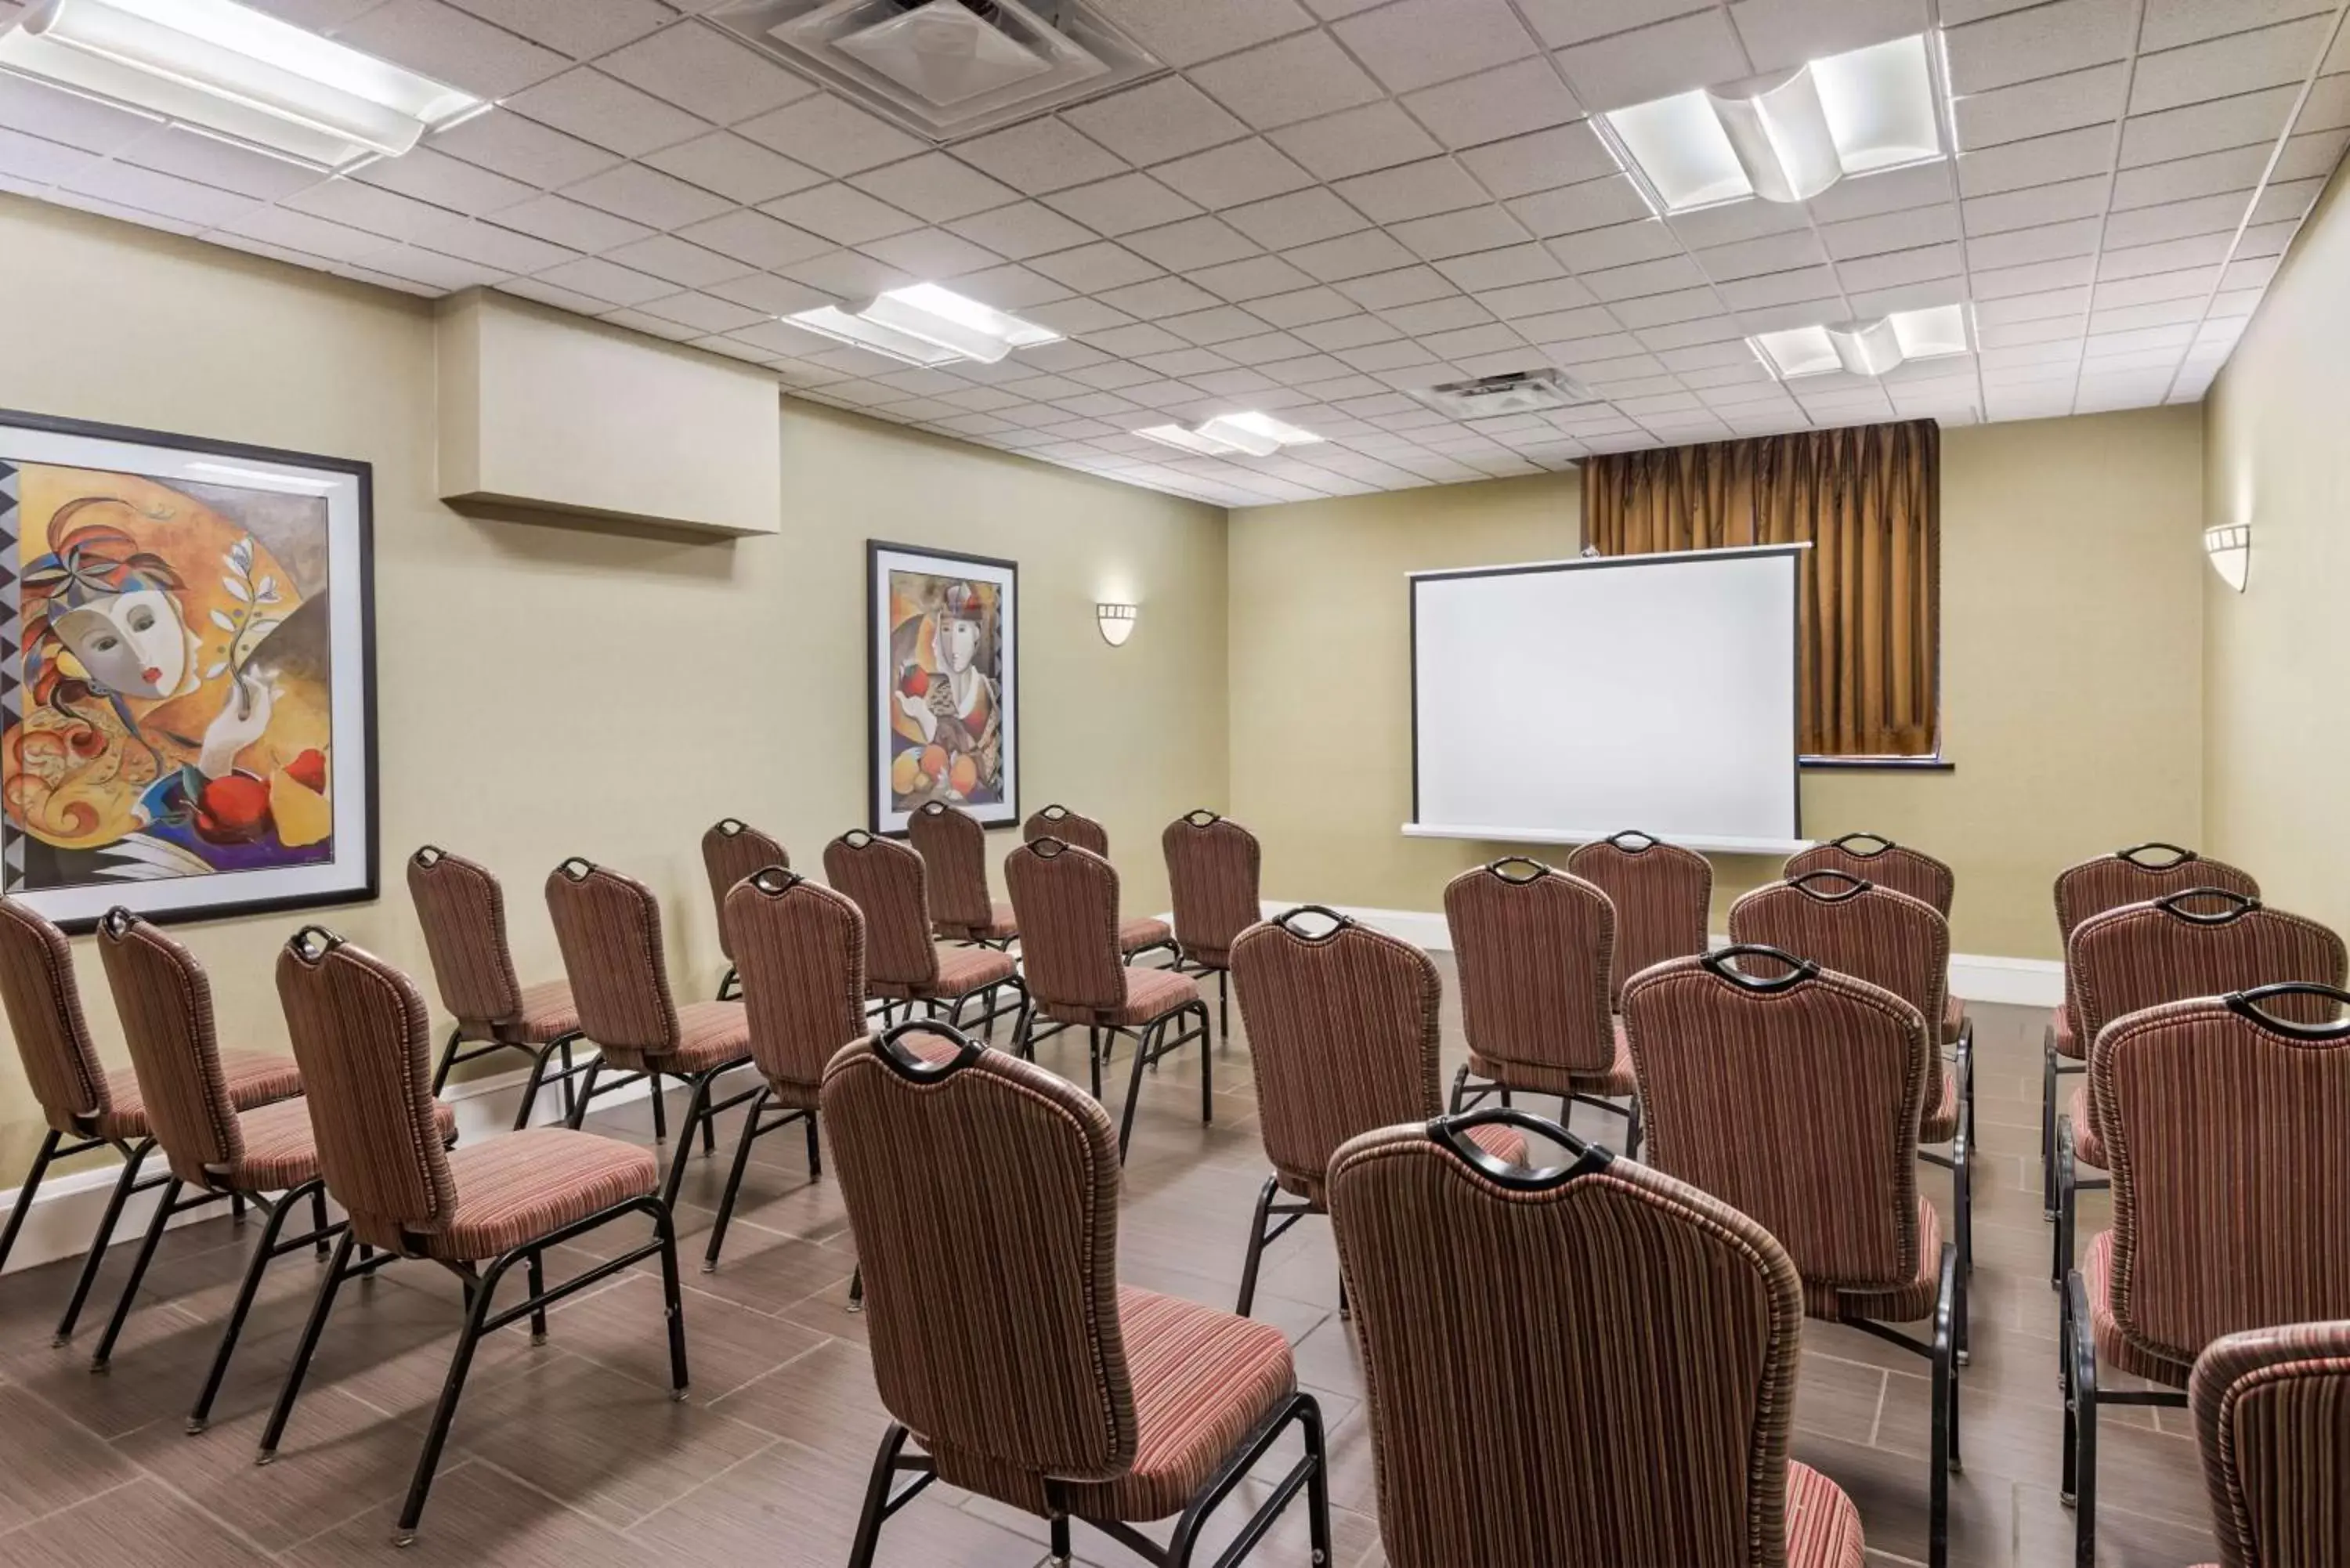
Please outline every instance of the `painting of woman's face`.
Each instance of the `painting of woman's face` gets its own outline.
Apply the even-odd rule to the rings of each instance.
[[[976,658],[982,633],[980,623],[974,619],[951,618],[942,621],[941,636],[941,656],[950,670],[957,673],[968,671]]]
[[[185,679],[189,653],[188,638],[176,604],[168,594],[159,589],[144,588],[88,604],[58,618],[57,631],[92,678],[106,689],[130,696],[153,698],[176,693]]]

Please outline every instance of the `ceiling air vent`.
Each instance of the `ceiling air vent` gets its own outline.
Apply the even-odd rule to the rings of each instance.
[[[866,108],[933,141],[946,142],[1077,101],[1157,74],[1164,68],[1139,46],[1077,0],[753,0],[710,14],[712,21]]]
[[[1546,369],[1534,371],[1508,373],[1441,384],[1416,392],[1424,401],[1458,419],[1471,420],[1556,409],[1594,402],[1596,396],[1560,370]]]

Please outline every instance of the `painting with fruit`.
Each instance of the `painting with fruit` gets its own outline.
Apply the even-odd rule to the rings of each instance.
[[[1017,567],[1011,563],[875,544],[871,548],[877,755],[874,813],[878,831],[899,831],[910,815],[930,801],[940,800],[994,825],[1017,820],[1013,685]]]
[[[363,600],[364,577],[336,555],[364,550],[363,510],[364,482],[206,460],[172,446],[135,465],[75,462],[74,438],[11,429],[0,416],[0,545],[6,577],[0,691],[0,883],[58,919],[78,922],[119,902],[157,918],[320,901],[372,885],[372,824],[366,783],[364,618],[345,614],[337,588]],[[79,438],[89,457],[138,458],[138,444]]]

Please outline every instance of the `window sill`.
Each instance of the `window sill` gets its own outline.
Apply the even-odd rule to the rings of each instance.
[[[1834,771],[1916,773],[1953,773],[1956,763],[1939,756],[1904,757],[1851,757],[1806,755],[1798,758],[1799,768],[1808,771]]]

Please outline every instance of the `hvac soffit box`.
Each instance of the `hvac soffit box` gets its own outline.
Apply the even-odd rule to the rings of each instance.
[[[931,141],[944,143],[1075,103],[1159,74],[1166,67],[1080,0],[750,0],[707,14],[708,19],[860,106]]]

